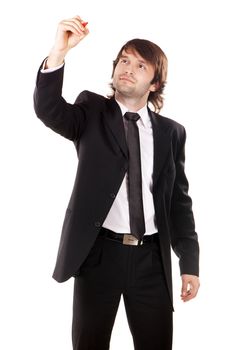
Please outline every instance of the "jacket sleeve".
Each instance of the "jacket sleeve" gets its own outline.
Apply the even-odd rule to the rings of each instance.
[[[62,95],[62,87],[63,83],[64,67],[61,68],[53,72],[47,73],[41,73],[41,66],[37,76],[35,91],[34,89],[34,109],[37,116],[45,125],[66,138],[75,141],[79,138],[84,129],[86,120],[85,104],[71,104],[66,102]]]
[[[189,185],[184,171],[185,157],[185,149],[186,133],[183,127],[178,138],[177,154],[176,159],[176,175],[172,197],[171,210],[171,226],[172,246],[174,251],[179,258],[179,261],[181,274],[199,275],[199,247],[197,234],[195,231],[195,225],[192,207],[192,201],[188,193]]]

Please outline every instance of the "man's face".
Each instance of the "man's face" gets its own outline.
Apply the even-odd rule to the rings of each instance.
[[[146,61],[135,51],[128,50],[127,52],[123,50],[122,54],[115,68],[113,76],[113,85],[116,91],[116,96],[121,95],[127,98],[134,98],[145,99],[146,102],[150,92],[156,90],[156,85],[151,83],[154,76],[154,68],[150,63]]]

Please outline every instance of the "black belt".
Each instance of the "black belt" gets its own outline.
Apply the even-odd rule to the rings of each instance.
[[[150,243],[158,242],[158,233],[153,234],[149,235],[145,235],[142,239],[143,240],[139,240],[131,234],[129,234],[117,233],[103,227],[102,227],[100,231],[99,236],[104,237],[107,239],[108,239],[121,243],[125,245],[134,245],[136,246],[145,244]]]

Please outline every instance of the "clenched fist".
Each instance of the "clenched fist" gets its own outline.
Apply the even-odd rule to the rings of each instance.
[[[85,25],[87,24],[78,16],[69,19],[63,20],[59,23],[57,31],[54,45],[49,55],[46,66],[48,68],[54,67],[59,65],[64,62],[64,58],[68,51],[74,47],[84,38],[88,35],[89,31]]]

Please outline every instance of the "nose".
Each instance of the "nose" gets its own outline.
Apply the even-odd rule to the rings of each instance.
[[[125,73],[131,75],[133,75],[134,72],[132,64],[128,64],[125,68]]]

